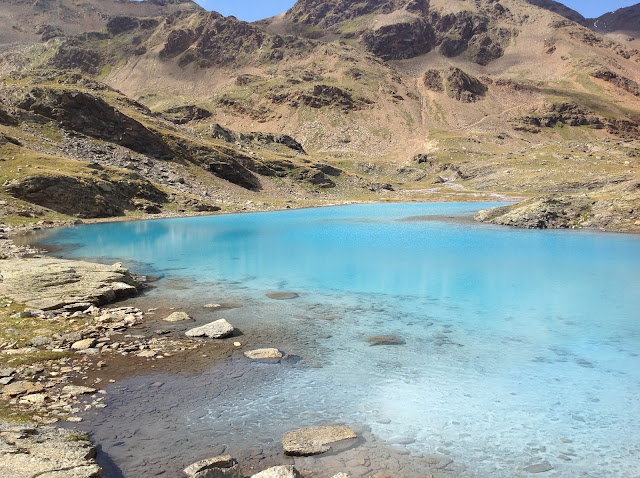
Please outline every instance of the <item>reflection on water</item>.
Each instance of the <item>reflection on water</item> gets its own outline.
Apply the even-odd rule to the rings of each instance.
[[[487,205],[446,204],[356,206],[285,212],[86,226],[56,232],[46,239],[59,244],[83,244],[65,253],[77,257],[114,257],[143,264],[142,272],[167,275],[148,298],[192,307],[195,312],[207,301],[244,302],[244,307],[223,312],[255,345],[274,346],[303,358],[300,363],[278,366],[246,363],[241,356],[198,377],[163,377],[167,385],[160,393],[144,388],[158,377],[130,379],[111,389],[110,406],[88,420],[104,447],[129,476],[139,476],[145,465],[180,469],[179,456],[196,459],[225,450],[237,455],[239,450],[278,459],[278,440],[287,429],[336,422],[368,425],[376,439],[419,455],[445,449],[452,458],[467,465],[467,476],[527,476],[524,467],[547,459],[555,468],[545,476],[635,476],[640,468],[640,448],[635,425],[640,417],[640,328],[638,312],[640,308],[640,241],[637,237],[562,231],[519,231],[455,221],[402,221],[408,217],[467,214]],[[367,338],[392,334],[404,340],[405,345],[371,346]],[[290,301],[268,300],[266,292],[297,291],[301,297]],[[132,447],[145,452],[145,463],[129,455]],[[403,476],[420,476],[407,468]]]

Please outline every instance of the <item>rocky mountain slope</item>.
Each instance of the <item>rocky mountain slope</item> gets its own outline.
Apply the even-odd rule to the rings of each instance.
[[[86,178],[106,174],[121,198],[112,212],[93,204],[93,214],[118,214],[128,210],[151,211],[174,208],[175,198],[203,209],[264,199],[275,206],[285,200],[326,201],[375,198],[422,199],[451,196],[482,197],[497,193],[524,197],[556,192],[566,194],[603,190],[615,197],[618,185],[638,180],[637,144],[640,121],[640,54],[633,43],[599,35],[579,14],[555,2],[543,0],[369,0],[363,2],[300,0],[291,10],[271,19],[251,24],[200,9],[188,2],[100,2],[102,22],[87,23],[86,32],[74,34],[72,21],[60,27],[66,33],[55,38],[32,40],[32,46],[6,47],[0,68],[5,74],[0,101],[4,150],[44,153],[65,160],[76,160],[133,171],[150,185],[122,186],[127,173],[72,170],[89,189],[100,186]],[[3,190],[11,197],[35,203],[34,198],[48,196],[46,180],[20,181],[13,175]],[[13,18],[27,5],[13,0]]]

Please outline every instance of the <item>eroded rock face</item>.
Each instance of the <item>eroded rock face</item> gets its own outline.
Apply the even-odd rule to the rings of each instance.
[[[46,310],[60,309],[67,305],[85,302],[96,304],[105,304],[120,298],[128,297],[137,294],[142,287],[131,275],[128,270],[116,265],[112,266],[100,264],[49,258],[32,258],[23,260],[11,259],[0,262],[0,274],[2,278],[0,285],[0,295],[8,297],[35,309]]]
[[[213,114],[211,112],[203,108],[193,105],[186,105],[168,109],[163,112],[162,115],[174,123],[182,125],[194,121],[210,118]]]
[[[286,455],[295,456],[308,456],[320,454],[327,452],[331,449],[331,444],[346,440],[357,439],[356,432],[347,426],[342,425],[340,426],[331,426],[300,429],[289,432],[282,439],[283,448]]]
[[[375,30],[371,30],[364,33],[362,40],[369,50],[381,58],[387,60],[396,60],[412,58],[430,51],[436,46],[437,42],[436,32],[431,24],[422,19],[418,19],[410,22],[387,25]]]
[[[0,476],[15,478],[31,478],[37,476],[58,476],[68,478],[100,478],[101,470],[95,459],[96,451],[89,440],[77,435],[72,431],[47,426],[25,425],[16,425],[0,422]]]

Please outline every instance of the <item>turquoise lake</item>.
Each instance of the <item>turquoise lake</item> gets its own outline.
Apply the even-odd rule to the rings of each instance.
[[[110,419],[88,418],[104,448],[127,476],[141,476],[141,464],[122,451],[122,443],[147,449],[148,456],[174,446],[174,454],[165,452],[159,463],[189,453],[201,460],[196,440],[206,436],[210,446],[224,444],[228,453],[257,441],[269,448],[289,429],[333,423],[364,424],[382,444],[415,453],[443,451],[466,467],[461,476],[492,477],[532,476],[523,469],[546,459],[554,468],[541,476],[582,477],[639,477],[640,470],[640,236],[592,232],[519,230],[474,223],[466,218],[493,204],[428,203],[361,205],[262,213],[90,225],[46,232],[40,242],[64,247],[57,255],[123,263],[137,273],[161,277],[144,298],[189,310],[200,323],[224,317],[248,337],[302,358],[297,365],[246,364],[241,357],[213,367],[200,378],[157,376],[167,382],[165,401],[180,395],[181,407],[156,405],[145,412],[145,395],[135,387],[137,377],[116,385],[130,391],[126,399],[114,399],[105,410]],[[147,411],[151,431],[164,420],[176,436],[156,439],[153,446],[136,440],[135,430],[114,440],[114,431],[141,424]],[[204,386],[240,367],[245,377],[215,390]],[[244,307],[213,314],[201,308],[209,302],[239,302]],[[393,334],[407,343],[393,346],[371,346],[367,338]],[[289,301],[270,300],[267,292],[295,291],[300,297]]]

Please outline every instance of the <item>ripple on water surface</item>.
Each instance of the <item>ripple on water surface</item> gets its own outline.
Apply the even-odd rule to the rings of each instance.
[[[640,309],[640,241],[637,237],[563,231],[520,231],[448,220],[442,216],[467,214],[486,205],[450,204],[413,204],[364,206],[92,226],[60,231],[46,240],[77,245],[64,254],[85,257],[112,257],[135,262],[142,271],[165,276],[142,301],[169,301],[183,306],[204,321],[202,305],[211,302],[242,302],[244,307],[220,312],[255,345],[273,346],[302,358],[301,362],[277,365],[248,362],[239,355],[199,376],[138,377],[122,381],[111,389],[109,407],[86,419],[100,442],[128,477],[152,468],[176,470],[191,461],[223,451],[239,456],[262,456],[263,463],[279,460],[281,434],[293,428],[339,422],[370,428],[370,442],[412,453],[407,462],[423,454],[443,453],[468,467],[455,473],[470,476],[528,476],[527,467],[547,460],[554,468],[544,476],[635,476],[640,468],[640,448],[635,425],[640,417],[640,328],[638,313]],[[398,339],[393,345],[373,345],[369,339],[386,335]],[[297,292],[288,300],[269,299],[268,292]],[[161,379],[166,385],[150,391],[148,385]],[[380,463],[353,468],[363,473]],[[174,287],[182,279],[192,279],[186,287]],[[437,220],[402,220],[437,215]],[[403,470],[404,476],[414,476],[410,467]],[[332,466],[346,466],[339,459]]]

